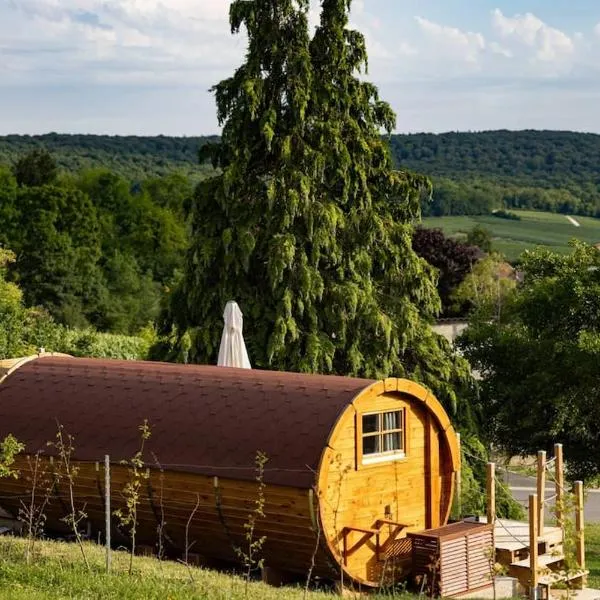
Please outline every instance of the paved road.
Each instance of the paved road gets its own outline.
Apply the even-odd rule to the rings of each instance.
[[[537,492],[535,478],[507,473],[508,483],[515,499],[527,507],[529,495]],[[588,522],[600,522],[600,490],[588,490],[584,510],[585,520]],[[552,497],[555,493],[553,483],[547,483],[546,488],[546,497]]]

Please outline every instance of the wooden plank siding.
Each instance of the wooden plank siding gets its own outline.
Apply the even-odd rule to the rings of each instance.
[[[186,524],[199,498],[198,506],[189,528],[189,543],[194,542],[192,552],[208,557],[237,563],[234,546],[246,546],[244,525],[254,507],[257,491],[256,483],[165,470],[162,474],[158,469],[150,469],[150,478],[143,482],[139,507],[137,540],[139,544],[156,547],[158,542],[158,528],[163,512],[165,516],[163,544],[166,550],[177,556],[184,549]],[[304,575],[309,569],[317,540],[311,514],[309,490],[281,486],[267,485],[265,489],[265,518],[257,521],[255,537],[266,536],[263,555],[267,566]],[[104,531],[104,475],[102,467],[97,472],[94,464],[74,462],[79,471],[75,480],[75,495],[77,506],[85,511],[92,526],[92,539]],[[68,532],[60,520],[68,514],[68,488],[64,478],[54,481],[59,462],[42,458],[41,465],[52,490],[46,511],[48,522],[59,532]],[[21,472],[21,478],[14,480],[4,480],[2,506],[16,515],[21,507],[21,501],[28,502],[31,489],[28,460],[21,455],[14,466]],[[122,491],[129,477],[127,467],[114,463],[111,467],[111,505],[113,510],[126,507]],[[316,554],[315,576],[332,577],[331,560],[322,547]],[[112,516],[113,537],[116,543],[127,543],[126,531],[122,531],[117,518]],[[43,498],[44,489],[38,488],[37,496]]]

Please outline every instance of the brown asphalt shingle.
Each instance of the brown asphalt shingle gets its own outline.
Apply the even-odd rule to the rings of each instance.
[[[151,452],[155,453],[163,468],[242,479],[253,479],[255,453],[260,449],[269,456],[264,482],[306,488],[314,484],[314,474],[324,447],[339,415],[358,393],[373,382],[350,378],[204,366],[144,362],[48,357],[43,356],[15,370],[0,386],[0,438],[11,433],[26,445],[26,452],[34,453],[38,450],[51,454],[46,442],[54,439],[58,421],[74,438],[74,458],[84,461],[102,461],[106,453],[114,463],[131,456],[138,450],[140,439],[138,426],[147,418],[153,434],[147,444],[146,462],[152,463]]]

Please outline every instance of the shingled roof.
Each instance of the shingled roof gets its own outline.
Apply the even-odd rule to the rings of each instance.
[[[147,445],[146,461],[152,464],[151,453],[155,455],[165,469],[242,479],[255,478],[254,461],[257,450],[265,452],[269,458],[265,473],[265,482],[307,488],[313,485],[322,451],[339,416],[359,392],[374,382],[360,379],[204,366],[42,356],[14,370],[0,385],[0,437],[11,433],[26,445],[26,453],[52,453],[46,442],[54,439],[59,422],[74,438],[74,458],[83,461],[102,461],[106,453],[115,462],[132,456],[138,448],[140,440],[138,426],[147,418],[153,433]]]

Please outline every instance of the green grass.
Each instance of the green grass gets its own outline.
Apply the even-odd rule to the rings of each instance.
[[[476,225],[482,226],[489,230],[493,237],[493,248],[502,253],[511,261],[516,260],[523,251],[538,246],[544,246],[560,253],[569,253],[569,241],[574,238],[590,243],[600,243],[600,220],[589,217],[572,217],[582,226],[576,227],[563,215],[554,213],[511,210],[521,217],[521,221],[514,221],[488,215],[478,216],[464,216],[432,217],[423,219],[423,225],[430,228],[437,227],[441,228],[449,235],[456,235],[465,234]]]
[[[91,567],[91,573],[86,570],[77,544],[51,541],[37,542],[35,548],[35,558],[28,567],[24,561],[26,542],[23,538],[0,537],[0,599],[5,600],[185,600],[322,600],[332,600],[339,597],[331,591],[309,591],[306,595],[303,586],[277,588],[255,581],[249,583],[246,596],[244,579],[231,573],[185,566],[172,561],[159,561],[155,558],[135,557],[133,575],[128,574],[129,555],[124,552],[112,552],[113,571],[110,575],[105,573],[103,548],[91,543],[83,544]],[[413,595],[396,593],[395,599],[417,600]],[[390,596],[372,595],[371,600]]]
[[[589,570],[588,587],[597,589],[600,588],[600,523],[590,523],[585,525],[586,551],[586,566]]]
[[[306,595],[302,587],[274,588],[259,582],[250,582],[246,596],[244,579],[231,573],[185,566],[171,561],[158,561],[153,558],[135,557],[133,575],[127,574],[129,555],[123,552],[113,552],[113,571],[109,576],[104,571],[104,550],[95,544],[85,543],[85,550],[91,565],[91,573],[85,569],[78,546],[72,543],[45,541],[36,544],[34,561],[28,567],[25,563],[25,539],[0,536],[0,598],[7,600],[223,600],[330,600],[340,597],[330,592],[309,591]],[[586,524],[586,558],[589,571],[588,587],[600,588],[600,523]],[[399,600],[417,600],[416,596],[396,593],[393,597]],[[373,600],[391,597],[373,594],[368,597]]]

